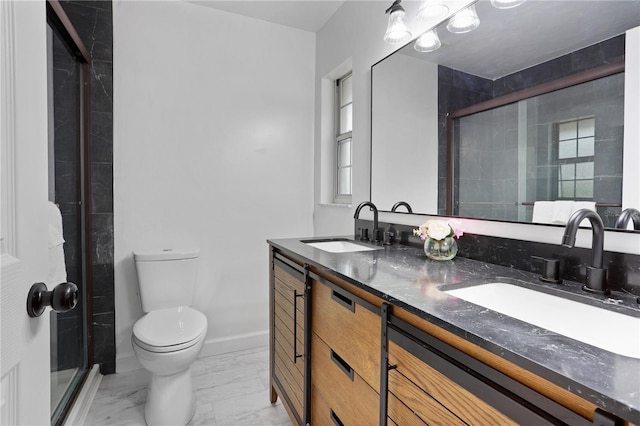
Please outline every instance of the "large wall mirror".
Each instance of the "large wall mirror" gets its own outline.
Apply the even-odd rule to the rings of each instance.
[[[624,139],[625,79],[640,77],[627,75],[625,68],[626,31],[640,26],[640,0],[527,1],[514,9],[501,10],[494,8],[488,0],[481,0],[474,4],[481,23],[478,28],[466,34],[451,34],[442,23],[437,29],[442,45],[437,51],[418,53],[411,42],[372,67],[371,201],[382,210],[389,210],[398,201],[407,201],[415,213],[434,214],[535,223],[563,223],[563,216],[573,209],[587,207],[597,210],[607,227],[612,227],[623,206],[623,190],[638,191],[638,183],[625,181],[623,158],[626,146],[640,141]]]

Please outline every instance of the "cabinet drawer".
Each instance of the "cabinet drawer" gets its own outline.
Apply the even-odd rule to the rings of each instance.
[[[312,318],[312,329],[327,345],[333,349],[374,389],[379,392],[380,375],[381,317],[356,302],[353,296],[341,289],[335,289],[314,280],[312,284],[312,307],[314,314]]]
[[[518,424],[499,411],[396,344],[390,340],[389,345],[389,364],[398,365],[396,369],[389,371],[389,391],[393,393],[424,420],[429,423],[434,420],[428,420],[427,416],[434,415],[447,420],[440,424],[457,424],[452,422],[457,420],[461,424],[489,424],[512,425]],[[447,411],[438,410],[434,412],[433,408],[436,404],[446,407]]]
[[[387,408],[388,424],[411,425],[424,426],[428,425],[421,418],[404,404],[390,389],[388,395]],[[393,423],[389,423],[390,419]]]
[[[462,426],[466,424],[422,389],[410,381],[401,373],[396,370],[391,370],[389,373],[389,395],[388,406],[389,416],[395,420],[398,424],[418,424]]]
[[[318,418],[316,423],[312,421],[312,424],[323,424],[328,420],[333,423],[331,409],[336,417],[343,425],[374,425],[379,423],[378,417],[379,413],[379,396],[350,366],[341,355],[327,346],[317,335],[312,334],[312,399],[313,392],[317,393],[316,398],[321,400],[320,407],[312,408],[312,417],[314,409]]]

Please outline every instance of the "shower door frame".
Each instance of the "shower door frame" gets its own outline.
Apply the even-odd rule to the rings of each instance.
[[[91,56],[58,0],[46,0],[47,23],[60,38],[76,60],[81,66],[81,113],[82,123],[80,131],[81,141],[81,189],[82,269],[84,285],[80,293],[84,293],[84,326],[86,342],[85,353],[86,370],[82,371],[82,376],[69,396],[66,401],[61,402],[64,406],[56,419],[51,418],[52,424],[62,425],[78,395],[94,363],[93,342],[92,310],[93,283],[92,268],[91,195],[90,116],[91,94]],[[52,415],[56,408],[52,406]]]

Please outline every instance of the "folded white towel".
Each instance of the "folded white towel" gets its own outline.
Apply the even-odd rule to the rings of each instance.
[[[574,201],[573,204],[572,210],[572,214],[576,211],[582,209],[588,209],[594,211],[596,211],[596,203],[591,201]]]
[[[573,207],[574,201],[558,200],[560,201],[554,201],[554,205],[552,223],[557,224],[566,224],[573,211]]]
[[[554,207],[554,201],[534,201],[532,220],[533,223],[543,223],[547,224],[552,223],[553,219]]]
[[[53,203],[49,202],[47,215],[48,214],[49,247],[48,274],[47,284],[49,288],[63,282],[67,282],[66,266],[65,262],[63,244],[65,241],[63,237],[62,218],[59,208]]]

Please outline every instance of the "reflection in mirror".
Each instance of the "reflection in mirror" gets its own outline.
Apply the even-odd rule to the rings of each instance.
[[[614,227],[622,206],[622,156],[624,93],[624,73],[620,72],[624,65],[607,65],[577,75],[591,81],[573,85],[576,76],[555,81],[554,88],[565,80],[569,87],[529,97],[530,90],[521,92],[522,100],[511,102],[513,96],[507,96],[505,105],[494,107],[499,99],[473,106],[472,113],[450,114],[452,130],[448,134],[454,159],[451,209],[454,215],[488,219],[565,224],[573,211],[584,208],[598,211],[606,226]],[[609,73],[613,74],[591,80],[595,76]]]
[[[481,23],[476,30],[466,34],[451,34],[441,25],[438,30],[443,47],[432,53],[419,53],[409,44],[372,67],[371,202],[387,210],[399,199],[409,202],[415,212],[430,214],[447,214],[447,206],[454,206],[447,198],[447,172],[447,160],[463,161],[461,151],[454,152],[458,158],[447,154],[447,115],[477,104],[537,86],[608,64],[625,61],[625,31],[640,26],[640,0],[528,1],[515,9],[501,10],[493,8],[488,0],[481,0],[475,4]],[[519,182],[522,191],[507,201],[513,202],[514,212],[500,216],[502,220],[532,221],[533,202],[567,198],[572,186],[573,199],[618,205],[625,198],[620,183],[621,164],[616,160],[616,182],[602,199],[599,195],[596,182],[601,174],[598,161],[593,160],[593,197],[587,197],[583,191],[588,191],[588,178],[581,178],[591,173],[588,165],[554,165],[556,171],[551,172],[552,167],[522,168],[518,173],[526,175],[539,169],[561,178],[553,180],[544,175],[540,175],[540,188],[547,187],[542,193],[527,191],[526,181]],[[582,125],[585,129],[594,113],[572,114],[560,100],[546,103],[562,108],[554,113],[545,109],[545,113],[557,115],[551,130],[560,133],[562,124],[572,118],[583,120]],[[524,157],[534,147],[519,144],[516,137],[508,148],[519,153],[518,161],[526,162],[538,157]],[[621,207],[598,209],[608,227],[613,227]],[[457,215],[484,217],[484,212],[464,211],[458,205]],[[595,118],[594,157],[598,149],[598,118]],[[622,174],[622,188],[637,190],[637,184],[630,185]],[[514,158],[504,158],[503,169],[513,168]],[[524,114],[526,107],[515,104],[515,115]],[[556,148],[572,145],[566,140],[556,142]],[[627,72],[614,78],[640,78]],[[611,144],[638,144],[637,140],[625,140]],[[530,185],[539,178],[527,175]],[[620,122],[616,131],[619,135],[623,127]],[[515,209],[515,202],[526,204]],[[533,100],[522,103],[531,109],[530,104]],[[622,96],[615,101],[622,104]],[[556,95],[561,101],[565,96]],[[570,162],[567,157],[560,160]]]

